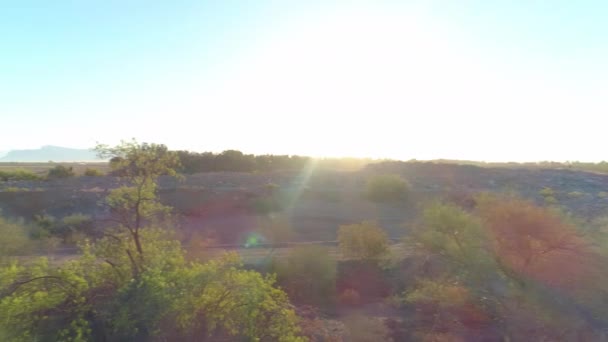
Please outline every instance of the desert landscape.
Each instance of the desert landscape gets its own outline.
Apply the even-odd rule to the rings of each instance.
[[[362,1],[60,1],[28,0],[0,4],[0,334],[0,342],[608,342],[608,156],[604,148],[608,89],[608,1],[464,1],[442,0]]]
[[[526,219],[532,229],[545,229],[543,220],[576,224],[579,235],[603,239],[601,231],[608,208],[608,176],[597,166],[566,163],[539,164],[473,165],[469,162],[444,161],[324,160],[307,159],[306,163],[264,170],[239,171],[245,163],[231,163],[235,171],[192,170],[172,175],[158,175],[153,187],[159,206],[170,208],[169,226],[190,261],[203,262],[224,258],[227,253],[234,253],[246,268],[278,276],[280,286],[290,294],[307,335],[311,340],[347,339],[354,324],[369,324],[371,338],[402,340],[413,336],[403,330],[414,324],[400,306],[393,303],[400,291],[416,284],[429,267],[441,267],[422,260],[433,255],[420,249],[420,243],[426,243],[422,234],[433,210],[457,210],[450,215],[475,215],[490,196],[499,208],[514,205],[512,215],[532,215],[529,210],[538,212]],[[5,255],[5,266],[16,260],[28,266],[43,255],[54,267],[61,268],[82,258],[82,241],[100,241],[122,221],[121,209],[112,207],[107,199],[129,187],[128,165],[118,160],[108,163],[0,163],[5,180],[0,183],[0,209],[7,222],[18,222],[29,235],[28,240],[14,240],[22,246]],[[571,278],[553,279],[550,262],[563,262],[557,251],[548,253],[546,262],[537,261],[554,292]],[[470,338],[492,335],[492,324],[485,322],[483,328],[460,323]],[[365,243],[350,253],[344,231],[357,229]],[[555,236],[535,236],[541,256],[545,245],[552,251]],[[207,155],[169,152],[186,158],[176,164],[183,172],[188,161]],[[314,282],[314,292],[307,292],[292,280]],[[581,305],[575,297],[568,300],[560,310]],[[313,267],[309,270],[300,269],[297,276],[285,268],[290,267]],[[590,318],[589,323],[602,330],[602,319]],[[242,160],[264,160],[268,157],[241,155]],[[364,246],[380,236],[380,247]],[[463,223],[452,223],[451,229],[469,229]],[[368,257],[353,253],[372,253],[365,248],[381,248]],[[132,145],[133,153],[145,149],[145,145]],[[527,253],[529,247],[517,247],[516,253]],[[312,272],[306,281],[300,273]],[[581,309],[591,316],[595,309]],[[216,154],[216,163],[221,163],[221,154]],[[581,249],[569,257],[580,257]],[[331,280],[321,279],[332,273]]]

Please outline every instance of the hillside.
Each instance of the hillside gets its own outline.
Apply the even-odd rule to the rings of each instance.
[[[297,172],[248,173],[236,172],[215,172],[190,175],[180,182],[164,177],[160,180],[160,196],[163,202],[176,208],[183,218],[182,225],[190,231],[200,230],[214,234],[222,244],[239,242],[246,233],[255,230],[258,218],[271,212],[275,215],[288,217],[300,240],[333,240],[338,226],[364,220],[377,220],[394,239],[404,235],[405,228],[417,221],[420,205],[433,199],[445,198],[465,206],[472,202],[474,193],[486,191],[495,192],[515,192],[542,205],[548,204],[543,192],[551,192],[551,200],[577,216],[591,219],[608,213],[608,175],[573,170],[494,168],[449,164],[413,162],[392,162],[372,165],[354,172],[317,170],[307,179]],[[70,179],[52,181],[0,183],[0,206],[5,214],[28,218],[43,211],[58,218],[76,212],[100,216],[98,202],[108,191],[118,185],[113,177],[78,177]],[[399,174],[410,183],[412,190],[408,200],[402,203],[374,203],[365,198],[363,194],[367,180],[374,175],[385,173]],[[274,209],[268,199],[268,184],[275,184],[277,188],[276,199],[279,203]],[[22,191],[5,191],[10,187]]]

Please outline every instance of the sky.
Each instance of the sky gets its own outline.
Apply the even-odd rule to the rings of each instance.
[[[605,135],[608,119],[608,1],[517,0],[491,1],[414,0],[410,1],[244,1],[140,1],[136,0],[0,1],[0,151],[53,145],[84,148],[100,143],[117,144],[122,138],[167,144],[171,148],[198,151],[241,150],[248,153],[300,154],[318,156],[351,156],[404,159],[456,159],[498,161],[598,161],[608,159]]]

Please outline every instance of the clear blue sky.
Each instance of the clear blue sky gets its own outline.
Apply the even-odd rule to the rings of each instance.
[[[133,137],[145,141],[165,143],[173,148],[216,151],[233,148],[255,153],[286,153],[430,159],[443,158],[494,160],[608,160],[604,139],[608,118],[608,1],[422,1],[0,1],[0,151],[52,144],[71,147],[91,147],[97,142],[112,143]]]

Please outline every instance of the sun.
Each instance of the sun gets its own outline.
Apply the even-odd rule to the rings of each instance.
[[[231,139],[240,140],[238,145],[246,146],[249,151],[259,153],[272,152],[318,156],[408,157],[402,146],[418,140],[425,128],[435,127],[435,122],[425,114],[430,99],[420,92],[421,87],[430,86],[429,73],[438,55],[445,55],[447,47],[442,44],[438,33],[418,16],[405,17],[384,12],[374,12],[366,9],[331,13],[288,25],[285,29],[261,38],[256,48],[243,55],[238,67],[230,69],[213,87],[196,96],[196,101],[204,106],[205,111],[226,122],[238,117],[239,124],[231,123]],[[257,133],[253,140],[251,129]]]

